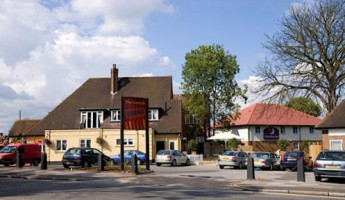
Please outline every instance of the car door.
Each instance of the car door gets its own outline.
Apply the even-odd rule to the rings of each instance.
[[[92,154],[94,154],[92,150],[93,149],[87,148],[86,149],[85,147],[84,152],[82,152],[82,157],[84,158],[84,162],[87,162],[93,164],[95,163],[94,155]]]
[[[172,151],[172,155],[173,159],[171,160],[176,160],[176,163],[180,164],[178,163],[180,163],[180,159],[177,152],[176,151]]]
[[[94,163],[98,163],[98,157],[99,155],[103,155],[103,153],[96,149],[93,149],[93,159]]]
[[[179,163],[182,164],[182,163],[186,163],[186,158],[183,154],[182,152],[178,151],[176,151],[178,155],[179,159]]]

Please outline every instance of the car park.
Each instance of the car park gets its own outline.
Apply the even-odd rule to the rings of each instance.
[[[307,167],[308,160],[305,157],[305,155],[303,151],[287,151],[281,158],[280,165],[280,169],[282,170],[289,169],[293,169],[291,170],[297,169],[297,164],[298,160],[302,160],[305,168]]]
[[[171,166],[175,166],[179,164],[183,164],[187,166],[190,165],[190,159],[180,151],[176,150],[160,150],[155,157],[155,162],[157,166],[161,166],[161,164],[170,164]]]
[[[321,181],[321,178],[345,178],[345,151],[321,151],[315,160],[314,165],[314,169],[315,181]]]
[[[246,166],[246,160],[248,156],[246,152],[242,151],[227,151],[222,154],[218,156],[218,164],[220,169],[223,169],[225,165],[226,166],[232,166],[236,168],[240,168],[240,169]]]
[[[97,149],[93,148],[71,148],[67,150],[63,156],[62,163],[64,167],[64,168],[68,168],[71,166],[91,167],[92,164],[94,164],[98,163],[98,156],[102,154],[102,163],[104,166],[107,162],[111,161],[110,157],[107,156]]]
[[[137,164],[140,165],[144,164],[146,160],[146,156],[145,153],[142,152],[137,150],[125,150],[124,153],[124,159],[125,163],[131,163],[131,159],[132,155],[136,154],[137,156]],[[114,165],[115,164],[120,164],[121,162],[121,158],[120,154],[117,155],[109,157],[113,160]]]
[[[254,167],[264,169],[268,169],[272,170],[275,168],[279,168],[280,164],[280,157],[277,157],[274,153],[270,152],[253,152],[251,155],[251,156],[254,160]]]
[[[25,163],[29,163],[35,166],[38,166],[41,161],[41,153],[40,146],[37,144],[27,144],[17,143],[13,143],[4,147],[0,152],[0,163],[6,166],[13,165],[11,164],[16,164],[17,153],[21,153],[21,160],[20,165],[21,167],[25,165]]]

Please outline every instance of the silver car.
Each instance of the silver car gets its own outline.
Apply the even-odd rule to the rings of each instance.
[[[323,151],[321,152],[320,152],[314,163],[314,169],[315,181],[321,181],[321,178],[345,178],[345,151]]]
[[[160,150],[157,154],[155,158],[155,162],[157,166],[160,166],[162,164],[170,164],[171,166],[175,166],[179,164],[191,165],[190,164],[190,159],[186,156],[180,151],[176,150]]]
[[[246,164],[246,160],[248,156],[244,151],[227,151],[222,154],[218,156],[218,164],[220,169],[223,169],[225,165],[226,166],[232,166],[236,168],[243,168]]]
[[[273,170],[274,168],[278,168],[280,165],[280,158],[275,155],[274,153],[270,152],[253,152],[251,156],[254,160],[254,167],[265,169],[268,169]]]

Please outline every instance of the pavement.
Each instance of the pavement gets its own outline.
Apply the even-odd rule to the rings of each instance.
[[[16,168],[15,166],[7,167],[0,166],[0,178],[14,178],[34,180],[48,180],[71,181],[119,181],[124,183],[143,184],[168,185],[186,187],[215,187],[217,188],[257,192],[290,194],[299,195],[318,196],[345,198],[345,180],[328,180],[326,179],[321,182],[316,182],[314,179],[313,173],[306,173],[306,178],[305,182],[298,182],[297,179],[288,178],[288,176],[279,179],[270,177],[264,178],[258,178],[253,180],[241,179],[220,179],[219,177],[205,176],[199,176],[184,174],[174,178],[174,182],[168,183],[167,179],[170,176],[151,171],[140,172],[137,176],[127,172],[124,173],[118,172],[117,173],[106,171],[99,173],[92,171],[75,168],[69,170],[65,169],[60,166],[48,165],[48,170],[41,170],[40,167],[36,167],[26,166],[22,168]],[[213,165],[215,164],[206,162],[202,165]],[[179,181],[175,181],[177,177]]]

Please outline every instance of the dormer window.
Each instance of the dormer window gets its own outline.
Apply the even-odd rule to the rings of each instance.
[[[121,118],[121,111],[119,110],[112,110],[111,113],[111,121],[118,122],[120,122]]]
[[[81,127],[85,129],[92,128],[99,128],[101,124],[102,122],[103,124],[103,111],[82,111],[81,114],[81,119],[80,124],[81,122]]]
[[[149,109],[148,112],[148,120],[151,121],[158,121],[159,119],[159,110],[157,109]]]

